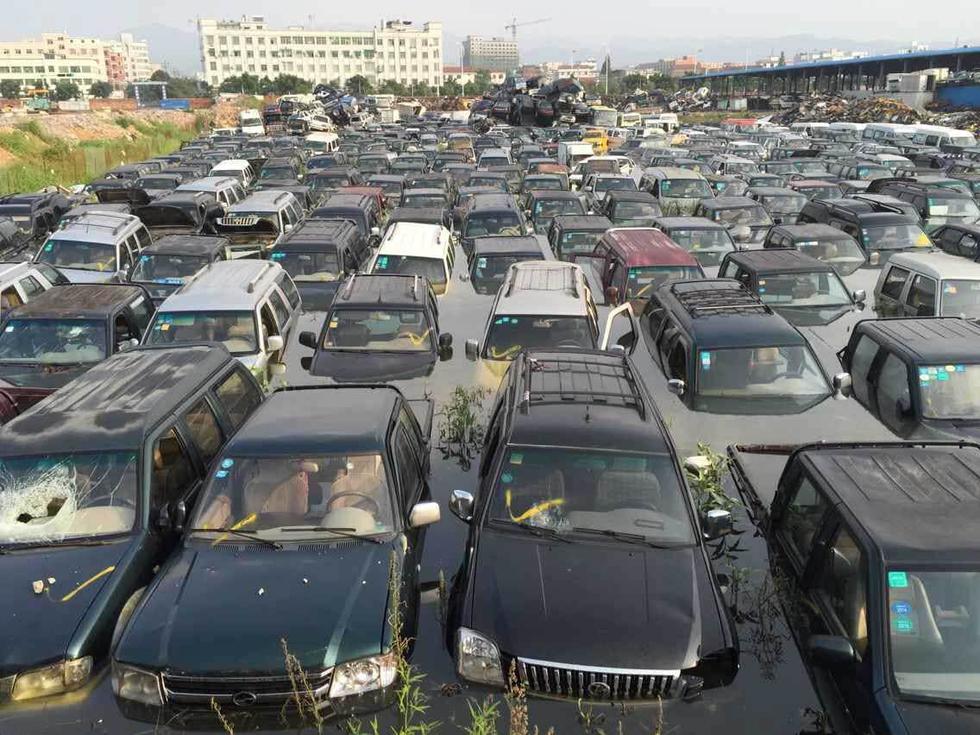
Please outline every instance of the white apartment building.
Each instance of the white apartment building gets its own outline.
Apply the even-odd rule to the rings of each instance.
[[[419,27],[404,21],[389,21],[374,29],[365,31],[342,31],[314,30],[301,27],[274,29],[268,27],[262,16],[249,16],[237,21],[200,19],[198,25],[204,80],[215,87],[228,78],[246,73],[261,77],[275,78],[281,74],[292,74],[314,83],[328,83],[337,79],[342,84],[355,75],[362,75],[373,83],[390,80],[408,85],[415,84],[438,86],[443,83],[442,53],[443,49],[442,26],[441,22],[427,22]]]
[[[519,53],[517,41],[494,37],[490,38],[470,35],[463,41],[463,66],[477,69],[501,71],[511,71],[519,66]]]
[[[44,33],[40,38],[17,41],[0,42],[0,80],[14,80],[21,84],[22,88],[33,88],[38,80],[46,87],[53,88],[60,81],[74,81],[85,93],[94,82],[110,82],[121,89],[128,82],[146,80],[152,72],[147,42],[135,40],[131,34],[121,34],[120,38],[110,40],[70,36],[62,33]]]

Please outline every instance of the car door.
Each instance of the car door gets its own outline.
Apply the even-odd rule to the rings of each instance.
[[[896,265],[888,265],[879,280],[879,284],[876,288],[875,310],[880,317],[897,316],[903,312],[901,301],[911,274],[909,270]]]
[[[879,354],[880,347],[869,335],[863,334],[859,338],[851,353],[847,358],[844,366],[851,376],[852,382],[851,391],[857,401],[870,410],[873,410],[873,400],[872,371]]]
[[[149,502],[151,522],[161,535],[163,547],[167,549],[172,548],[177,538],[173,522],[176,509],[181,501],[189,511],[203,481],[204,469],[199,457],[191,448],[189,437],[182,422],[167,424],[153,440],[150,461],[150,493]]]
[[[128,309],[123,308],[116,313],[112,320],[112,352],[114,353],[131,346],[135,346],[133,339],[137,345],[141,335],[141,331],[137,325]]]
[[[628,355],[632,355],[639,339],[639,329],[631,305],[627,302],[611,310],[607,316],[599,350],[606,350],[613,339],[618,347],[622,347]]]
[[[391,453],[398,485],[395,495],[399,513],[405,526],[406,544],[402,583],[402,598],[407,606],[407,619],[414,622],[409,630],[414,630],[417,617],[419,594],[419,572],[426,527],[411,528],[409,522],[410,513],[415,504],[421,501],[425,492],[423,450],[418,441],[419,432],[418,425],[414,418],[408,415],[406,405],[399,408],[391,440]]]
[[[922,274],[915,274],[902,301],[901,311],[905,316],[916,317],[922,317],[935,316],[938,312],[938,290],[936,280]]]

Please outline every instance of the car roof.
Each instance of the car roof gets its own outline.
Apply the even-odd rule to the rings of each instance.
[[[106,211],[88,211],[73,219],[63,227],[50,234],[49,239],[60,240],[75,240],[79,241],[114,244],[118,240],[120,235],[129,228],[140,224],[139,218],[129,213]]]
[[[470,201],[469,208],[466,214],[469,216],[476,212],[485,211],[499,211],[504,210],[516,212],[518,207],[512,195],[503,192],[493,193],[477,193]],[[487,172],[477,172],[482,174]]]
[[[645,170],[643,174],[666,179],[703,179],[703,176],[699,173],[690,169],[678,167],[662,166],[650,168]]]
[[[311,217],[301,221],[277,243],[272,252],[308,245],[317,246],[334,245],[339,241],[344,241],[359,234],[358,226],[352,220],[334,219],[323,219]]]
[[[704,199],[700,200],[700,204],[704,209],[713,210],[718,210],[760,206],[759,202],[746,196],[724,196],[711,199]]]
[[[784,225],[777,225],[773,228],[773,232],[777,231],[790,237],[794,242],[799,241],[807,240],[830,239],[839,240],[843,238],[853,239],[843,231],[830,225],[821,223],[810,223],[808,224]]]
[[[424,295],[431,287],[425,277],[410,275],[369,274],[355,274],[344,283],[338,290],[333,303],[333,307],[369,306],[375,308],[382,306],[416,307],[425,305]]]
[[[240,185],[240,181],[234,177],[218,176],[208,176],[182,183],[176,190],[179,191],[216,191],[222,188],[231,187],[237,184]]]
[[[834,270],[833,266],[798,250],[789,248],[769,248],[760,250],[742,251],[735,251],[726,255],[726,259],[745,267],[751,271],[768,274],[814,272],[830,272]]]
[[[954,362],[980,363],[980,326],[971,321],[953,317],[914,317],[906,318],[872,319],[863,320],[855,326],[855,331],[868,334],[878,342],[887,346],[913,363]]]
[[[678,216],[674,217],[659,217],[653,221],[660,227],[668,229],[726,229],[723,224],[704,217],[693,217]]]
[[[537,236],[530,235],[526,236],[487,236],[475,238],[473,244],[473,256],[485,256],[499,254],[528,254],[541,255],[545,259],[553,259],[550,248],[542,244]]]
[[[757,187],[750,187],[746,193],[753,194],[764,196],[785,197],[798,197],[803,195],[789,187],[777,187],[759,186]]]
[[[275,392],[260,405],[225,447],[224,454],[234,456],[322,456],[326,454],[384,453],[387,432],[392,414],[401,395],[395,386],[315,386],[282,389]]]
[[[266,288],[277,276],[284,272],[280,266],[272,261],[251,259],[234,259],[214,263],[189,280],[177,291],[168,297],[161,306],[160,310],[181,312],[204,311],[251,311],[264,295]]]
[[[941,564],[959,560],[975,561],[980,542],[975,530],[980,520],[980,447],[975,444],[896,445],[808,447],[799,450],[801,461],[819,476],[880,550],[885,563],[914,562]]]
[[[738,281],[727,279],[702,279],[698,280],[667,282],[656,291],[663,305],[672,305],[671,312],[681,325],[694,336],[698,349],[746,348],[791,345],[806,345],[806,340],[799,332]]]
[[[377,249],[378,254],[445,258],[451,235],[447,229],[441,225],[417,222],[398,221],[389,225]]]
[[[181,254],[206,256],[222,250],[230,244],[227,238],[215,236],[199,235],[172,234],[160,237],[150,245],[142,249],[141,255],[164,254]]]
[[[608,230],[614,225],[608,218],[603,215],[558,215],[552,219],[556,226],[565,229],[573,230],[602,231]]]
[[[216,371],[235,363],[224,346],[199,344],[158,348],[138,348],[116,354],[98,364],[19,416],[0,428],[0,450],[5,456],[34,455],[52,452],[139,450],[145,436],[156,424],[175,413],[185,399],[207,382]]]
[[[980,263],[940,251],[929,252],[905,252],[897,253],[890,257],[888,264],[910,268],[938,280],[956,279],[971,280],[980,280]]]
[[[14,262],[10,261],[0,262],[0,282],[6,281],[7,279],[21,277],[34,268],[34,264],[29,261],[20,261]]]
[[[625,258],[627,267],[637,267],[661,265],[678,265],[697,266],[697,261],[687,250],[677,245],[661,230],[650,227],[613,227],[606,232],[603,240]]]
[[[551,260],[547,261],[528,261],[512,264],[508,269],[495,306],[495,314],[535,315],[548,316],[584,316],[586,312],[585,298],[586,286],[582,269],[573,263]]]
[[[103,318],[120,306],[146,293],[140,286],[126,284],[67,284],[44,291],[10,313],[12,318]]]
[[[581,201],[579,193],[566,190],[544,189],[533,189],[528,192],[529,198],[537,200],[539,199],[550,200],[564,200]]]
[[[612,189],[606,192],[605,199],[611,202],[622,201],[637,201],[659,204],[658,200],[650,193],[643,191]]]
[[[246,197],[228,208],[229,215],[239,212],[250,212],[265,209],[271,212],[275,212],[297,199],[289,192],[275,189],[253,191]]]

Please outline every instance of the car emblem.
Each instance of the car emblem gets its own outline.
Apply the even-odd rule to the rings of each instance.
[[[251,706],[255,704],[257,700],[257,694],[250,692],[245,691],[236,693],[232,697],[232,701],[236,706],[245,707]]]
[[[588,693],[591,698],[601,699],[608,698],[611,694],[611,687],[606,683],[599,681],[594,681],[588,685],[587,690]]]

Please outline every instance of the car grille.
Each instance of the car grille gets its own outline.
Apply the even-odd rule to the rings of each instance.
[[[281,706],[294,697],[293,686],[288,676],[253,676],[201,677],[170,674],[163,674],[162,679],[165,699],[170,703],[210,705],[212,699],[219,704],[227,704],[245,707],[274,705]],[[329,669],[316,675],[308,674],[308,683],[314,699],[319,702],[327,699],[333,672]]]
[[[533,693],[579,699],[610,700],[645,700],[667,698],[674,695],[675,682],[678,682],[680,671],[616,669],[607,669],[517,658],[517,671],[519,680]]]

